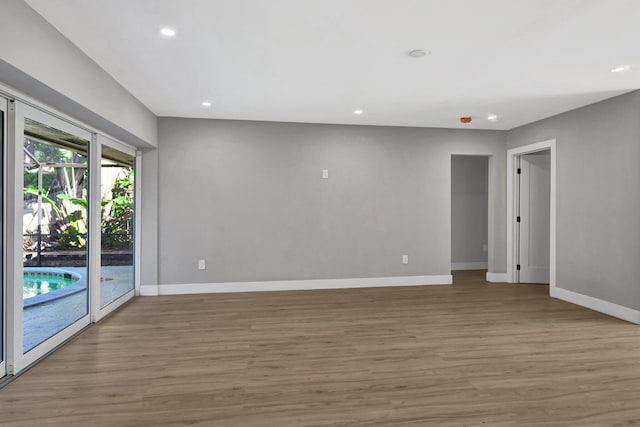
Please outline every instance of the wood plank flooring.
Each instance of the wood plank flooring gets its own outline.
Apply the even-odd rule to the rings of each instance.
[[[548,286],[489,284],[481,280],[482,272],[455,273],[454,286],[439,286],[178,296],[137,298],[0,391],[0,426],[270,426],[595,426],[640,424],[640,327],[548,297]]]

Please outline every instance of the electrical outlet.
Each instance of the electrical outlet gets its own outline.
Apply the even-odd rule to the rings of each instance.
[[[409,256],[407,255],[403,255],[402,258],[402,264],[406,265],[407,264],[409,263]]]
[[[206,268],[206,264],[204,259],[200,259],[199,261],[198,259],[198,269],[203,270]]]
[[[482,249],[484,253],[485,251],[485,254],[488,250],[488,246],[486,243],[482,245]]]
[[[322,178],[324,179],[328,179],[329,177],[329,170],[327,169],[323,169],[322,172]]]

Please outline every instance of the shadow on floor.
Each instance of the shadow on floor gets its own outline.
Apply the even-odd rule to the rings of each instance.
[[[484,270],[458,270],[452,271],[453,280],[453,284],[456,285],[475,284],[473,285],[483,284],[487,284],[486,280],[486,276],[487,270],[483,269]]]

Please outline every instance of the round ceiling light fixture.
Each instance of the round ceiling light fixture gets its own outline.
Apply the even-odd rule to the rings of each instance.
[[[629,71],[632,68],[628,65],[622,65],[611,69],[611,72],[614,73],[621,73]]]
[[[498,120],[498,116],[495,114],[491,113],[487,115],[487,120],[491,121],[492,122],[496,122]]]
[[[430,52],[429,50],[419,49],[415,49],[408,52],[408,56],[412,57],[413,58],[421,58],[425,56],[430,54]]]
[[[356,115],[361,115],[363,114],[363,110],[361,109],[357,109],[352,112]]]
[[[173,37],[176,35],[176,31],[174,29],[167,27],[165,27],[160,30],[160,32],[161,34],[167,37]]]
[[[204,108],[208,108],[212,106],[212,102],[208,100],[204,100],[203,102],[202,100],[201,106]]]

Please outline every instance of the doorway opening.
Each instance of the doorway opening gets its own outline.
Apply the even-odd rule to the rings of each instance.
[[[490,187],[489,182],[490,156],[482,155],[451,155],[451,268],[454,278],[454,283],[477,281],[484,281],[488,267],[489,239],[489,201]]]
[[[507,156],[507,280],[512,283],[542,283],[550,285],[550,293],[555,286],[555,277],[556,259],[555,252],[556,230],[556,162],[555,139],[508,150]]]
[[[550,150],[539,151],[518,156],[517,181],[518,198],[516,217],[518,241],[516,267],[517,279],[519,283],[549,284],[549,256],[550,168]]]

